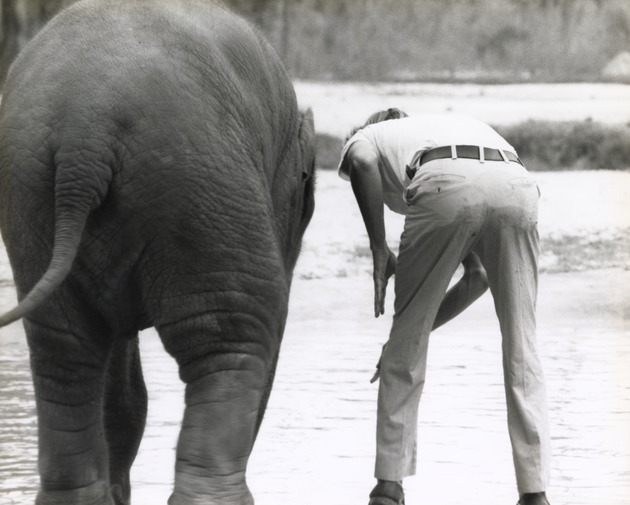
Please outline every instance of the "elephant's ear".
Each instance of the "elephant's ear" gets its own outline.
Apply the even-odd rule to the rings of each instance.
[[[314,200],[315,180],[316,142],[313,114],[311,108],[304,111],[300,111],[299,116],[299,127],[298,134],[301,154],[302,186],[302,195],[301,216],[299,230],[299,235],[301,238],[313,214],[315,204]]]
[[[299,129],[298,133],[301,153],[302,153],[302,172],[303,180],[307,180],[312,179],[315,165],[315,145],[316,143],[313,113],[310,108],[305,111],[300,111],[299,116]]]

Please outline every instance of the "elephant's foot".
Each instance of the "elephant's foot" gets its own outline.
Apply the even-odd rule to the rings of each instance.
[[[253,497],[245,485],[245,492],[239,495],[228,496],[216,495],[201,495],[193,496],[174,492],[168,500],[168,505],[254,505],[254,501]]]
[[[247,485],[244,472],[240,472],[230,475],[212,476],[207,473],[203,476],[199,473],[192,474],[181,471],[176,472],[174,490],[167,505],[254,505],[254,500]]]
[[[116,505],[110,493],[109,485],[103,482],[97,482],[87,487],[69,490],[60,490],[50,491],[40,490],[36,499],[36,505]]]

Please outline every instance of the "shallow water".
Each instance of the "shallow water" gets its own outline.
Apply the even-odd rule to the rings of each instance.
[[[275,387],[250,465],[248,481],[259,505],[364,503],[372,484],[376,387],[368,382],[389,324],[388,317],[375,320],[369,316],[370,279],[297,280]],[[469,312],[434,334],[430,350],[428,379],[420,413],[418,475],[405,481],[408,503],[466,504],[472,495],[489,504],[514,503],[516,494],[506,424],[502,383],[499,335],[489,297],[484,296]],[[575,317],[542,310],[539,327],[541,352],[548,377],[553,444],[553,471],[549,493],[555,505],[626,505],[630,494],[630,374],[625,365],[630,357],[630,324],[617,314]],[[0,369],[0,504],[33,504],[36,479],[35,419],[27,357],[20,324],[2,330]],[[142,334],[142,352],[150,399],[148,427],[132,475],[135,505],[166,503],[172,482],[175,446],[182,409],[182,389],[173,363],[151,330]],[[561,283],[570,286],[570,279],[552,275],[541,279],[541,302],[549,307]],[[10,288],[1,288],[1,299],[11,298]]]

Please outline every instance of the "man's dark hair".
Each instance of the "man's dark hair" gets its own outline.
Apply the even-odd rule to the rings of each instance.
[[[356,132],[369,125],[377,123],[384,121],[403,118],[409,116],[405,112],[397,108],[389,108],[389,109],[377,112],[369,116],[365,123],[363,125],[353,128],[350,133],[345,139],[346,143]]]

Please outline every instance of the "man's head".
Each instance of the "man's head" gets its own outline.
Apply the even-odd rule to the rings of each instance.
[[[350,133],[345,140],[347,142],[356,132],[369,125],[392,119],[398,119],[403,118],[409,116],[405,112],[397,108],[390,108],[386,110],[379,111],[369,116],[365,123],[363,125],[353,128]]]

